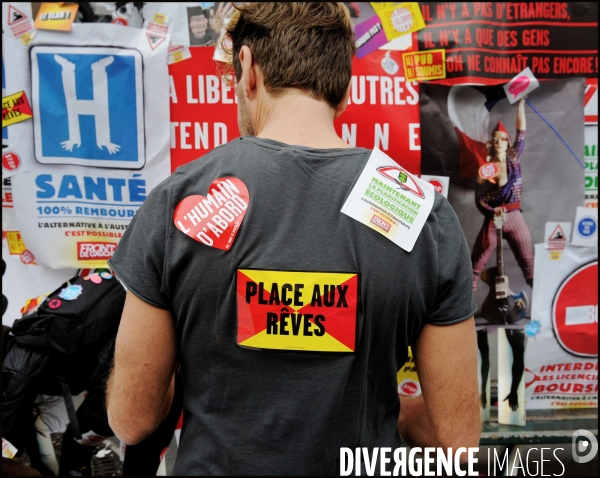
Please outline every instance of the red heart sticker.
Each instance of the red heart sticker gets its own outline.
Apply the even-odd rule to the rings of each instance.
[[[249,200],[249,193],[244,183],[239,179],[232,177],[222,177],[212,182],[208,189],[207,196],[197,195],[188,196],[181,201],[175,209],[173,221],[177,229],[200,243],[223,250],[229,250],[232,246],[238,231],[247,211]]]

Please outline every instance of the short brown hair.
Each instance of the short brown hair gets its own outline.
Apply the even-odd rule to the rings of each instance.
[[[341,3],[324,2],[248,2],[241,5],[235,5],[236,10],[226,28],[227,38],[223,39],[222,45],[229,43],[231,59],[237,81],[241,78],[242,72],[239,54],[243,44],[249,47],[256,62],[263,72],[265,88],[270,94],[277,95],[287,88],[297,88],[307,92],[316,99],[325,101],[334,109],[342,102],[351,78],[352,58],[356,51],[353,27],[348,9]]]

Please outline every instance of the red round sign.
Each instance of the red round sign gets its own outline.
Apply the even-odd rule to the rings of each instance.
[[[552,311],[553,328],[558,341],[562,348],[573,355],[589,357],[598,357],[598,321],[597,317],[598,301],[598,260],[582,266],[569,275],[562,283],[555,296]]]
[[[482,165],[479,169],[479,176],[483,179],[488,179],[496,177],[499,173],[499,167],[494,163],[489,163]]]
[[[57,309],[61,307],[62,305],[62,301],[59,299],[55,299],[57,298],[49,300],[48,305],[49,308],[53,309]]]
[[[8,171],[13,171],[19,168],[21,164],[20,157],[16,153],[12,152],[7,152],[2,155],[2,168]]]
[[[419,387],[418,383],[408,379],[407,379],[402,382],[400,386],[401,392],[405,395],[414,395],[419,391]]]
[[[21,261],[25,264],[29,264],[34,262],[35,259],[33,253],[28,250],[26,250],[21,253],[20,257]]]
[[[438,193],[442,194],[443,192],[443,186],[441,182],[435,179],[432,179],[428,181],[434,188]]]

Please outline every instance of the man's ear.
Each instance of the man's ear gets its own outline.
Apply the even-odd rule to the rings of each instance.
[[[256,93],[257,83],[256,64],[253,60],[252,51],[245,45],[243,45],[240,50],[239,57],[242,69],[241,81],[244,94],[247,98],[252,98]]]
[[[342,100],[337,107],[334,114],[334,120],[341,116],[341,115],[345,110],[348,104],[350,94],[351,82],[350,82],[347,89],[345,94]]]

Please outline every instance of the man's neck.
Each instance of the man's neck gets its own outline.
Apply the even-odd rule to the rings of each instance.
[[[258,112],[256,124],[257,137],[270,139],[287,144],[323,149],[340,148],[349,148],[350,146],[339,138],[333,126],[334,113],[332,109],[326,102],[317,100],[298,90],[290,90],[278,97],[269,97],[267,101],[262,102],[262,106]]]

